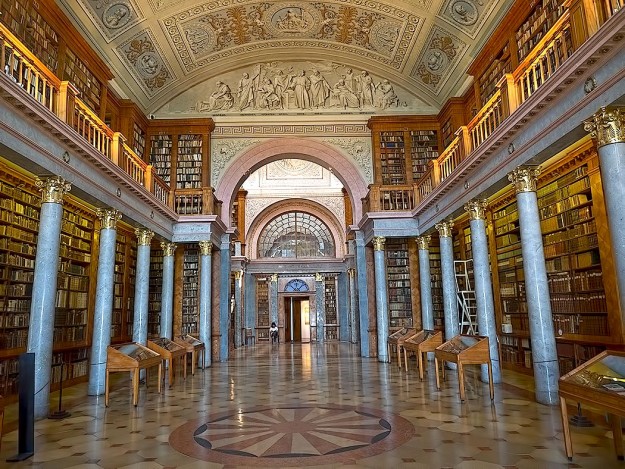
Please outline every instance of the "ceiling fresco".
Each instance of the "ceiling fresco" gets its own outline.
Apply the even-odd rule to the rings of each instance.
[[[396,1],[352,0],[281,2],[242,0],[58,0],[71,19],[106,60],[116,78],[113,85],[123,96],[134,100],[148,113],[160,115],[199,113],[244,114],[251,112],[286,114],[299,113],[424,113],[439,109],[448,98],[462,92],[466,82],[466,68],[511,2],[492,0],[410,0]],[[241,79],[250,81],[249,85],[240,86]]]

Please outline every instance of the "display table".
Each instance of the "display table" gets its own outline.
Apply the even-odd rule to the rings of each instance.
[[[183,362],[183,376],[186,380],[187,367],[186,362],[186,348],[165,337],[150,339],[147,343],[148,348],[158,353],[167,364],[168,368],[168,379],[170,389],[173,385],[175,380],[175,362],[181,359]]]
[[[158,366],[158,392],[161,393],[162,363],[162,357],[157,353],[138,343],[130,343],[107,347],[107,360],[105,382],[105,406],[108,407],[109,399],[109,374],[113,372],[130,372],[132,377],[133,403],[136,407],[138,403],[139,377],[140,369],[147,369],[154,366]],[[146,388],[148,380],[146,376]]]
[[[427,330],[421,330],[412,336],[404,340],[402,345],[404,352],[404,361],[406,372],[408,369],[408,352],[411,351],[416,353],[420,379],[422,382],[424,375],[424,364],[423,355],[428,352],[434,352],[435,349],[442,344],[443,331]]]
[[[191,335],[187,334],[175,337],[174,342],[182,346],[186,351],[187,357],[190,353],[191,357],[191,363],[192,375],[194,375],[195,369],[199,364],[199,356],[202,360],[202,370],[205,366],[205,359],[204,354],[205,348],[205,344],[195,337]],[[185,363],[186,365],[186,358]]]
[[[494,388],[492,374],[492,366],[489,351],[489,342],[488,337],[483,336],[461,335],[457,335],[450,340],[435,348],[435,359],[436,379],[437,389],[440,390],[439,369],[439,360],[442,366],[443,379],[445,379],[445,362],[457,363],[460,395],[461,401],[465,400],[464,365],[487,364],[489,377],[490,398],[494,401]]]
[[[413,335],[417,332],[415,328],[402,328],[389,335],[387,342],[387,346],[389,359],[389,363],[392,362],[392,349],[395,348],[397,355],[398,366],[401,368],[401,347],[405,339],[406,339]]]
[[[559,392],[566,453],[570,461],[573,456],[573,452],[566,399],[576,402],[585,404],[608,414],[612,428],[615,451],[619,460],[624,460],[624,451],[621,421],[621,417],[625,417],[625,352],[606,350],[560,378],[559,383]]]

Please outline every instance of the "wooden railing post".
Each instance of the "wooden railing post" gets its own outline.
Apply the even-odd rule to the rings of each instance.
[[[128,171],[127,164],[124,157],[124,151],[123,147],[126,140],[125,136],[120,132],[114,132],[112,142],[111,154],[111,158],[112,162],[126,171]],[[122,160],[123,166],[119,165]]]
[[[369,198],[369,210],[373,212],[381,210],[380,203],[380,185],[373,184],[370,185]]]
[[[434,187],[434,188],[438,186],[441,182],[440,166],[437,160],[431,160],[432,168],[432,179]]]
[[[510,116],[520,105],[516,86],[515,85],[514,75],[510,73],[506,73],[496,85],[500,89],[502,106],[502,120]]]
[[[610,16],[603,6],[604,2],[600,0],[568,0],[563,5],[569,9],[571,28],[571,39],[575,50],[589,38],[596,33],[599,28]]]
[[[460,127],[454,134],[459,137],[461,161],[465,159],[473,150],[472,146],[470,133],[467,126],[465,125]]]
[[[213,214],[214,206],[214,196],[212,187],[202,187],[202,214]]]
[[[72,127],[74,127],[74,113],[76,97],[79,91],[70,81],[62,81],[59,89],[57,109],[58,109],[58,117]]]
[[[154,169],[152,165],[147,165],[147,166],[145,170],[145,186],[148,191],[153,194],[154,194]]]

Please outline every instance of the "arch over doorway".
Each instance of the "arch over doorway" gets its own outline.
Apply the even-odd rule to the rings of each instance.
[[[249,175],[258,168],[270,162],[286,158],[301,159],[314,162],[332,171],[335,176],[342,182],[349,196],[355,224],[362,218],[362,205],[361,201],[366,195],[368,190],[367,184],[356,166],[343,154],[334,148],[324,143],[308,138],[280,138],[263,142],[248,149],[229,164],[215,190],[216,199],[223,201],[221,217],[225,222],[230,220],[230,211],[238,190]]]

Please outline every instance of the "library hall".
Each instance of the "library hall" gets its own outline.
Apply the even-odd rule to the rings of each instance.
[[[0,0],[0,467],[52,469],[168,469],[277,467],[498,469],[625,468],[625,102],[625,0],[29,0]]]

